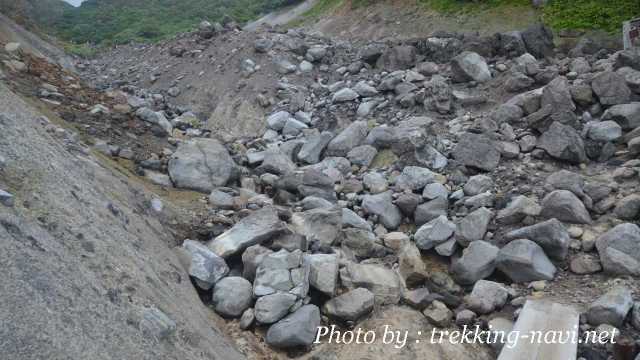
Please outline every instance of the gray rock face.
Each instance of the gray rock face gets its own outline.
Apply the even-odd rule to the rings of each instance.
[[[329,156],[345,156],[354,148],[360,145],[362,145],[367,136],[368,127],[366,122],[362,121],[355,121],[346,128],[343,131],[330,141],[326,150],[326,154]]]
[[[270,327],[267,332],[265,340],[271,346],[279,348],[288,348],[300,346],[308,346],[312,344],[315,339],[318,326],[320,326],[320,312],[316,305],[304,305],[299,309]]]
[[[343,285],[348,289],[365,288],[374,294],[376,303],[383,305],[386,304],[396,304],[400,300],[401,292],[401,286],[399,278],[395,272],[380,265],[347,263],[349,264],[340,270],[340,279]]]
[[[625,223],[616,226],[599,237],[596,241],[596,247],[598,251],[602,265],[605,271],[612,274],[623,275],[640,275],[640,229],[637,225],[629,223]]]
[[[449,193],[448,189],[443,185],[439,183],[433,183],[425,186],[422,195],[426,200],[433,200],[437,198],[448,199]]]
[[[377,154],[377,149],[370,145],[362,145],[354,148],[348,152],[347,157],[351,163],[359,166],[366,167],[370,165]]]
[[[374,304],[374,294],[370,291],[364,288],[356,288],[326,302],[323,307],[323,312],[330,317],[342,321],[355,321],[372,311]]]
[[[591,274],[596,273],[602,271],[602,266],[598,257],[593,255],[587,254],[582,253],[573,258],[570,263],[570,270],[574,273],[582,275],[585,274]]]
[[[623,104],[629,102],[631,92],[622,76],[614,72],[606,71],[599,74],[594,77],[591,84],[594,92],[602,105],[614,105]]]
[[[270,239],[287,231],[285,224],[277,217],[277,212],[274,208],[266,207],[256,211],[241,220],[231,228],[207,243],[207,247],[219,256],[225,258],[238,253],[250,246],[258,244]]]
[[[461,82],[474,81],[482,83],[491,79],[491,73],[484,59],[478,54],[473,52],[465,51],[452,59],[451,64],[452,75],[455,82]]]
[[[227,277],[216,283],[213,292],[212,302],[216,312],[225,317],[240,317],[244,311],[249,308],[253,300],[252,286],[250,282],[241,277]]]
[[[288,120],[292,117],[290,113],[286,111],[278,111],[268,116],[266,120],[267,122],[267,126],[271,129],[277,131],[281,131],[284,127]]]
[[[387,49],[382,53],[377,62],[377,66],[383,68],[388,71],[404,70],[412,67],[415,65],[416,57],[416,48],[412,46],[401,45],[399,46],[395,46]]]
[[[342,227],[342,211],[336,208],[328,209],[318,208],[299,213],[295,213],[291,219],[292,228],[298,233],[307,237],[307,240],[311,242],[316,241],[323,245],[329,246],[333,244],[339,234]]]
[[[325,131],[321,133],[315,130],[311,135],[307,136],[306,142],[302,146],[297,155],[298,159],[309,164],[314,164],[320,162],[320,157],[322,153],[333,137],[332,133]]]
[[[136,112],[136,116],[143,120],[143,121],[151,123],[157,125],[161,128],[168,134],[172,134],[173,127],[169,121],[162,112],[157,112],[145,107],[141,107]]]
[[[509,277],[513,282],[520,283],[541,280],[552,280],[556,272],[556,268],[549,260],[541,247],[532,241],[525,239],[511,241],[499,251],[496,261],[496,265],[498,269]]]
[[[496,143],[487,136],[482,134],[464,133],[459,139],[458,143],[453,151],[453,155],[457,161],[464,165],[486,171],[491,171],[497,167],[500,161],[501,154]]]
[[[536,216],[540,214],[541,208],[535,201],[523,195],[519,195],[512,200],[506,208],[502,209],[497,213],[496,220],[498,223],[507,225],[521,222],[526,216]]]
[[[555,218],[565,222],[580,224],[588,224],[592,221],[590,216],[582,201],[571,192],[566,190],[555,190],[547,195],[542,201],[542,210],[540,215],[545,218]]]
[[[606,110],[602,117],[602,120],[609,120],[614,121],[620,125],[623,130],[631,130],[635,128],[640,127],[640,102],[633,102],[627,104],[615,105]]]
[[[334,296],[336,292],[339,270],[338,259],[336,254],[311,254],[310,255],[306,255],[309,261],[310,267],[309,281],[310,286],[330,297]]]
[[[451,266],[451,271],[452,275],[457,282],[463,285],[470,285],[491,275],[495,269],[496,265],[495,261],[499,251],[497,247],[481,240],[475,240],[463,251],[461,258],[453,259]]]
[[[229,268],[224,260],[210,250],[204,245],[196,241],[186,239],[182,246],[191,254],[191,262],[189,268],[189,275],[195,279],[198,286],[204,290],[209,290],[221,279],[229,273]]]
[[[276,322],[281,319],[289,313],[289,309],[293,306],[297,299],[295,295],[287,293],[276,293],[260,297],[256,302],[254,309],[255,319],[261,324],[271,324]]]
[[[386,179],[382,174],[374,172],[368,172],[363,178],[363,183],[366,189],[368,189],[370,193],[376,194],[384,192],[388,190],[388,183]]]
[[[537,147],[543,149],[551,156],[557,159],[566,161],[577,164],[587,162],[587,159],[583,141],[579,134],[571,127],[557,122],[553,122],[547,131],[542,134],[538,139]]]
[[[449,326],[453,317],[453,312],[447,308],[447,307],[442,301],[435,300],[428,306],[423,311],[423,313],[429,322],[433,325],[437,327],[445,327]]]
[[[482,207],[470,213],[457,223],[455,235],[458,243],[463,246],[467,246],[474,241],[483,239],[486,233],[488,225],[493,215],[491,211],[484,207]]]
[[[358,258],[362,258],[364,259],[376,256],[380,247],[376,242],[376,237],[374,233],[368,230],[353,228],[348,228],[343,230],[342,231],[342,248],[348,253],[352,254]]]
[[[215,188],[227,184],[235,175],[236,170],[236,165],[224,146],[214,139],[198,138],[181,143],[178,148],[169,161],[168,166],[169,175],[177,188],[184,188],[209,193]]]
[[[436,174],[430,170],[426,168],[414,166],[405,166],[400,176],[397,177],[396,182],[396,187],[402,191],[407,190],[414,191],[423,189],[426,185],[434,181]]]
[[[633,300],[631,290],[627,287],[618,285],[611,289],[590,305],[587,311],[587,320],[589,324],[596,326],[603,324],[611,325],[620,328],[623,324],[626,317],[633,305]]]
[[[343,226],[346,228],[350,227],[362,229],[370,231],[372,230],[371,225],[365,220],[357,214],[351,210],[347,208],[342,208],[342,218]]]
[[[254,280],[257,268],[262,261],[265,255],[272,253],[273,251],[270,249],[260,245],[254,245],[248,247],[242,254],[243,271],[242,276],[250,281]]]
[[[533,241],[542,247],[547,255],[553,259],[558,260],[562,260],[567,256],[569,246],[571,239],[568,232],[565,227],[561,222],[554,218],[543,222],[526,227],[514,230],[505,235],[505,240],[528,239]]]
[[[296,169],[296,166],[288,155],[278,149],[272,149],[264,152],[264,158],[261,165],[256,169],[256,173],[260,174],[269,173],[277,175],[284,175],[288,174],[292,172]]]
[[[415,233],[414,237],[417,247],[423,250],[428,250],[447,241],[453,234],[456,228],[455,224],[450,221],[444,216],[439,216],[439,217],[421,226]]]
[[[581,198],[585,196],[584,190],[585,184],[584,180],[581,175],[565,170],[561,170],[556,172],[555,172],[548,176],[545,182],[545,188],[548,188],[552,190],[567,190],[572,192],[577,196]]]
[[[502,284],[495,282],[484,280],[480,280],[475,284],[471,293],[467,299],[467,306],[473,311],[479,314],[487,314],[503,307],[508,299],[510,294],[508,289]]]
[[[380,221],[387,229],[392,230],[397,229],[402,220],[402,215],[397,206],[392,203],[392,193],[389,191],[374,195],[364,195],[362,203],[362,207],[367,213],[379,216]]]

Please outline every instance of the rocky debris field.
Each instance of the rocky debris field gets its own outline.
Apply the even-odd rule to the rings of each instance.
[[[624,351],[632,357],[640,350],[640,227],[640,52],[629,51],[607,52],[585,39],[565,55],[554,48],[552,33],[542,26],[486,37],[445,32],[400,43],[353,43],[299,30],[244,32],[231,25],[202,23],[199,30],[157,45],[127,46],[77,65],[86,79],[106,92],[80,100],[73,81],[57,85],[48,84],[46,75],[31,72],[32,95],[41,99],[62,117],[72,103],[77,118],[86,119],[78,131],[95,139],[94,148],[107,155],[133,161],[135,173],[158,186],[199,192],[203,203],[196,238],[183,239],[175,250],[205,303],[235,326],[262,339],[272,348],[300,355],[309,349],[319,360],[348,354],[340,350],[318,353],[312,344],[319,324],[335,324],[348,328],[398,314],[415,309],[434,327],[499,324],[509,330],[527,298],[546,299],[576,307],[581,313],[580,331],[615,327],[626,341],[619,345],[579,344],[579,357],[599,360]],[[12,86],[28,88],[19,74],[32,70],[9,44],[1,55]],[[470,351],[463,358],[482,358],[483,354]],[[237,98],[228,104],[221,91]],[[202,103],[208,92],[215,104]],[[233,128],[254,130],[239,134]]]

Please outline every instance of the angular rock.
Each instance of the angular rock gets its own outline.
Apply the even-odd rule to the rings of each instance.
[[[161,128],[168,134],[172,134],[173,127],[169,121],[162,112],[157,112],[145,107],[141,107],[136,112],[136,116],[146,122],[157,125]]]
[[[171,157],[168,164],[168,170],[172,180],[176,187],[181,188],[185,188],[208,193],[212,191],[215,187],[223,186],[235,176],[236,169],[236,165],[225,147],[217,141],[213,139],[199,138],[187,141],[181,143],[176,151]]]
[[[363,167],[369,167],[371,164],[377,153],[377,149],[370,145],[361,145],[354,148],[348,152],[347,157],[351,163]]]
[[[448,207],[448,200],[441,197],[424,203],[417,206],[415,210],[414,217],[415,222],[418,227],[440,216],[446,216]]]
[[[271,324],[276,322],[281,319],[289,313],[289,309],[293,306],[297,299],[295,295],[287,293],[275,293],[258,298],[255,304],[254,309],[255,319],[261,324]]]
[[[594,77],[591,84],[594,92],[602,105],[615,105],[627,103],[630,99],[631,92],[622,76],[614,72],[606,71],[599,74]]]
[[[519,195],[512,200],[506,208],[499,210],[496,217],[496,221],[500,224],[507,225],[521,222],[525,217],[530,216],[534,217],[540,214],[541,208],[535,201],[523,195]]]
[[[351,210],[347,208],[342,208],[342,222],[344,227],[347,228],[349,227],[358,228],[370,231],[372,230],[371,225],[357,214]]]
[[[321,133],[314,129],[315,132],[307,136],[306,141],[302,146],[297,154],[297,158],[302,161],[308,164],[315,164],[320,161],[320,157],[322,153],[333,137],[332,133],[325,131]]]
[[[340,279],[343,285],[348,289],[365,288],[369,290],[374,294],[376,303],[381,305],[398,303],[401,293],[401,286],[400,281],[396,273],[392,270],[379,265],[369,264],[362,264],[348,263],[345,267],[340,270]]]
[[[308,346],[312,344],[315,339],[317,330],[320,325],[320,312],[316,305],[305,305],[270,327],[265,338],[266,343],[277,348],[288,348],[302,346]]]
[[[417,247],[423,250],[429,250],[436,246],[445,242],[452,236],[456,229],[456,225],[447,219],[446,216],[442,215],[421,226],[415,233],[414,237]]]
[[[542,247],[547,255],[551,258],[557,260],[563,260],[567,255],[571,239],[567,230],[561,222],[554,218],[543,222],[526,227],[514,230],[505,235],[505,240],[528,239],[533,241]]]
[[[422,259],[421,253],[413,243],[406,243],[398,254],[399,272],[407,286],[414,287],[423,284],[428,275],[426,265]]]
[[[593,303],[588,308],[586,316],[588,323],[594,326],[605,324],[611,325],[620,328],[623,324],[626,317],[633,305],[633,297],[630,289],[624,286],[618,285],[609,290],[609,291],[600,297]]]
[[[482,240],[486,233],[488,225],[491,220],[493,213],[487,208],[482,207],[470,213],[457,223],[455,235],[457,242],[464,247],[477,240]]]
[[[437,327],[447,327],[451,322],[453,318],[453,313],[449,310],[445,304],[435,299],[427,308],[423,310],[423,313],[429,322],[433,325]]]
[[[502,284],[495,282],[484,280],[480,280],[475,284],[471,293],[467,299],[467,304],[470,309],[478,314],[488,314],[503,307],[506,303],[510,295],[509,290]]]
[[[579,134],[571,127],[557,122],[553,122],[547,131],[544,132],[538,139],[537,147],[543,149],[551,156],[557,159],[566,161],[577,164],[587,162],[584,143]]]
[[[454,258],[451,265],[451,274],[457,282],[463,285],[471,285],[491,275],[495,269],[496,265],[495,261],[499,251],[498,248],[482,240],[475,240],[463,251],[461,258]]]
[[[580,199],[575,196],[572,192],[565,190],[555,190],[547,195],[542,201],[542,210],[540,214],[542,217],[547,219],[554,218],[566,222],[580,224],[590,224],[592,221],[589,213]]]
[[[331,246],[335,241],[339,234],[342,227],[342,211],[336,208],[328,209],[318,208],[298,213],[294,213],[291,219],[291,225],[295,232],[300,234],[306,236],[308,241],[312,242],[316,241],[322,245],[327,246]]]
[[[266,207],[252,213],[238,222],[231,228],[207,243],[207,247],[212,250],[215,254],[224,258],[237,254],[250,246],[258,244],[277,236],[287,231],[287,226],[277,217],[277,212],[274,208]]]
[[[310,286],[330,297],[335,296],[339,272],[338,259],[335,254],[309,254],[311,255],[306,255],[310,264],[310,269],[309,280]]]
[[[602,271],[602,266],[597,256],[581,253],[571,260],[570,265],[570,269],[573,273],[582,275],[587,274],[591,274],[596,273]]]
[[[526,51],[539,59],[552,55],[554,47],[553,32],[545,26],[541,24],[537,24],[531,26],[521,33],[522,39],[525,45]]]
[[[333,96],[332,100],[334,103],[338,103],[343,102],[352,101],[358,98],[359,94],[355,91],[350,88],[343,88],[335,93]]]
[[[592,123],[588,123],[588,131],[587,136],[591,139],[602,142],[614,141],[622,137],[622,128],[614,121],[608,120],[610,121],[604,121]]]
[[[355,321],[371,312],[373,310],[374,302],[374,294],[365,288],[356,288],[326,302],[323,307],[323,313],[334,319],[341,321]]]
[[[596,241],[596,247],[598,251],[603,268],[607,273],[619,275],[640,275],[640,229],[637,225],[629,223],[625,223],[616,226],[610,230],[598,237]]]
[[[196,241],[186,239],[182,246],[191,254],[191,262],[189,268],[189,275],[194,278],[198,286],[204,290],[209,290],[221,279],[229,273],[229,268],[224,260],[210,250],[204,245]]]
[[[631,194],[619,200],[614,210],[614,214],[620,219],[625,220],[632,220],[637,219],[640,215],[640,194]]]
[[[491,73],[484,59],[479,54],[472,52],[466,51],[461,53],[451,60],[452,77],[455,82],[463,82],[474,81],[482,83],[491,79]]]
[[[329,142],[325,153],[329,156],[345,156],[354,148],[362,144],[367,137],[368,127],[366,122],[362,121],[355,121]]]
[[[403,168],[401,175],[396,178],[396,188],[402,191],[407,190],[414,191],[423,189],[426,185],[434,181],[437,174],[426,168],[414,166],[407,166]]]
[[[640,127],[640,102],[633,102],[627,104],[615,105],[607,109],[603,115],[601,120],[605,121],[609,120],[614,121],[620,125],[623,130],[631,130]]]
[[[549,260],[541,247],[531,240],[523,239],[512,241],[505,246],[500,250],[496,259],[496,267],[510,278],[513,282],[520,283],[542,280],[553,280],[556,272],[556,268]]]
[[[249,308],[253,300],[252,284],[244,278],[238,277],[227,277],[216,283],[213,292],[212,302],[216,312],[225,317],[238,317],[242,315],[245,310]]]
[[[379,218],[381,223],[389,230],[396,230],[402,221],[402,215],[397,206],[393,204],[392,200],[393,200],[391,191],[386,192],[374,195],[364,195],[362,203],[362,207],[368,214],[377,215]]]
[[[463,189],[466,196],[471,196],[478,195],[478,194],[493,190],[494,183],[491,177],[481,174],[470,177],[466,184],[465,184]]]
[[[452,153],[455,159],[464,165],[486,171],[491,171],[497,167],[500,161],[501,154],[495,142],[485,135],[469,133],[464,133],[459,139],[459,141]]]

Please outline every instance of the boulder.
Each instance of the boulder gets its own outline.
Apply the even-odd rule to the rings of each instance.
[[[471,293],[466,300],[469,309],[478,314],[488,314],[503,307],[506,303],[510,295],[509,289],[504,286],[503,284],[491,281],[483,280],[479,280],[474,286]]]
[[[337,254],[310,254],[305,256],[309,259],[310,268],[309,280],[310,286],[330,297],[334,296],[336,292],[339,270]]]
[[[367,123],[363,121],[355,121],[347,127],[329,142],[326,151],[326,156],[345,156],[354,148],[360,145],[362,145],[367,136],[368,128]]]
[[[594,77],[591,84],[594,92],[602,105],[614,105],[623,104],[629,102],[631,94],[630,90],[626,84],[625,79],[620,75],[615,72],[610,71],[606,71],[599,74]]]
[[[619,285],[614,287],[607,292],[590,305],[587,311],[586,317],[589,324],[596,326],[603,324],[611,325],[620,328],[623,324],[626,317],[633,305],[633,299],[631,290],[624,286]]]
[[[191,240],[185,240],[182,247],[187,250],[191,256],[191,260],[188,272],[190,276],[194,279],[199,287],[204,290],[209,290],[230,271],[224,259],[215,254],[204,245],[199,242]]]
[[[371,225],[365,220],[357,214],[351,210],[347,208],[342,208],[342,219],[343,227],[347,228],[349,227],[358,228],[366,230],[371,231],[372,229]]]
[[[403,70],[411,68],[415,65],[416,59],[416,48],[409,45],[399,45],[388,48],[382,52],[377,61],[377,66],[389,71]]]
[[[428,275],[426,265],[422,259],[420,251],[414,243],[406,243],[398,253],[398,263],[399,265],[398,270],[405,283],[409,287],[415,287],[424,283]]]
[[[605,121],[609,120],[614,121],[620,125],[622,129],[627,131],[640,127],[640,102],[632,102],[632,103],[616,105],[612,106],[606,110],[602,116],[602,120]]]
[[[323,307],[323,313],[324,313],[331,318],[344,322],[349,321],[356,321],[369,313],[373,310],[374,302],[374,294],[370,291],[364,288],[356,288],[326,302]]]
[[[265,207],[252,213],[238,222],[231,228],[207,243],[207,247],[219,256],[225,258],[239,253],[250,246],[258,244],[284,233],[288,231],[286,225],[278,218],[276,209],[269,207]]]
[[[414,218],[416,226],[420,226],[440,216],[447,216],[448,202],[446,198],[438,197],[434,199],[426,202],[417,206],[414,213]]]
[[[459,139],[458,143],[452,153],[454,158],[463,165],[486,171],[491,171],[497,167],[500,161],[501,154],[496,143],[487,136],[482,134],[464,133]]]
[[[140,107],[136,112],[136,116],[146,122],[157,125],[164,130],[166,134],[171,135],[173,131],[173,127],[170,121],[165,117],[164,113],[154,111],[146,107]]]
[[[320,312],[317,306],[313,305],[305,305],[270,327],[266,333],[265,342],[271,346],[278,348],[287,348],[303,346],[310,346],[315,339],[317,330],[320,325]]]
[[[450,221],[443,215],[440,216],[421,226],[415,233],[414,238],[417,247],[423,250],[429,250],[436,246],[445,242],[452,236],[456,229],[456,225]]]
[[[496,259],[496,267],[510,278],[513,282],[522,283],[540,280],[553,280],[556,270],[555,266],[549,260],[541,247],[533,241],[525,239],[518,239],[510,242],[500,250]]]
[[[403,168],[401,175],[396,178],[396,188],[401,191],[409,190],[410,191],[417,191],[421,190],[428,184],[434,181],[437,174],[426,168],[415,166],[407,166]]]
[[[509,232],[504,236],[505,240],[528,239],[540,245],[547,255],[553,259],[558,260],[563,260],[567,255],[571,239],[567,230],[561,222],[554,218],[543,222],[526,227],[514,230]]]
[[[311,133],[307,135],[305,142],[300,149],[297,155],[298,160],[302,161],[308,164],[315,164],[320,161],[320,157],[322,153],[333,137],[333,135],[331,132],[325,131],[321,133],[314,129]]]
[[[640,275],[640,229],[637,225],[630,223],[625,223],[616,226],[596,239],[596,245],[604,271],[611,274],[622,275]]]
[[[451,265],[451,274],[457,282],[463,285],[471,285],[491,275],[495,269],[496,264],[495,262],[499,249],[487,242],[481,240],[477,240],[472,242],[467,248],[463,250],[462,256],[458,258],[454,258]]]
[[[538,138],[537,147],[543,149],[551,156],[557,159],[567,161],[576,164],[588,162],[586,155],[584,143],[577,131],[568,125],[564,125],[558,122],[553,122],[548,129]]]
[[[288,293],[283,293],[280,292],[260,297],[257,300],[254,307],[254,315],[256,320],[261,324],[271,324],[276,322],[281,319],[289,313],[289,309],[293,306],[297,299],[295,295]]]
[[[618,201],[614,210],[614,214],[620,219],[625,220],[632,220],[637,219],[640,215],[640,194],[632,194],[625,197]]]
[[[489,191],[493,190],[494,183],[492,178],[486,175],[481,174],[475,175],[469,178],[469,179],[466,183],[463,188],[465,195],[469,196],[473,196]]]
[[[212,302],[215,310],[218,314],[227,317],[238,317],[242,315],[245,310],[249,308],[253,300],[252,286],[249,281],[241,277],[227,277],[216,283],[213,292]]]
[[[500,224],[505,225],[515,224],[520,222],[528,216],[534,217],[540,214],[541,208],[534,200],[522,195],[514,197],[513,199],[506,208],[499,210],[496,217],[496,221]]]
[[[225,185],[236,176],[236,165],[225,147],[216,140],[203,138],[198,138],[180,143],[177,149],[170,159],[168,165],[168,171],[171,178],[176,187],[189,189],[202,192],[209,193],[217,187]]]
[[[402,221],[402,215],[399,209],[393,202],[392,192],[388,191],[379,194],[371,195],[364,195],[362,203],[362,207],[368,214],[377,215],[381,223],[389,230],[396,230]]]
[[[336,240],[342,227],[342,211],[337,208],[326,209],[322,208],[318,208],[293,214],[291,218],[291,228],[297,233],[305,236],[309,242],[317,242],[322,245],[327,246],[331,246]]]
[[[620,125],[614,121],[610,120],[608,121],[604,121],[598,122],[588,123],[588,130],[587,135],[590,139],[601,142],[605,142],[614,141],[622,137],[622,129]]]
[[[467,246],[474,241],[484,239],[487,229],[493,215],[492,211],[484,207],[482,207],[470,213],[457,223],[455,235],[458,243],[463,246]]]
[[[540,59],[553,54],[554,42],[553,32],[545,26],[541,24],[537,24],[531,26],[522,32],[521,36],[526,48],[527,52]]]
[[[429,322],[433,325],[437,327],[445,327],[449,326],[453,318],[453,312],[447,308],[447,307],[442,301],[435,300],[423,310],[423,313]]]
[[[401,284],[396,272],[380,265],[368,264],[361,264],[349,263],[340,270],[340,279],[343,285],[348,289],[365,288],[374,294],[376,303],[381,305],[390,304],[396,304],[400,300],[401,290]]]
[[[485,59],[478,54],[470,51],[465,51],[453,58],[451,62],[451,68],[453,81],[458,82],[476,81],[481,83],[490,80],[492,77],[491,73]]]
[[[542,210],[540,214],[542,217],[547,219],[554,218],[566,222],[578,224],[590,224],[592,221],[589,213],[580,199],[571,192],[566,190],[555,190],[548,194],[542,201]]]

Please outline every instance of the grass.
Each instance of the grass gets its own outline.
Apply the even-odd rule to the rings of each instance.
[[[319,0],[313,7],[304,13],[303,13],[301,17],[289,23],[288,26],[293,27],[299,26],[303,24],[308,21],[316,20],[325,15],[329,13],[343,4],[343,0]]]
[[[92,58],[97,52],[97,48],[93,46],[86,44],[78,44],[67,42],[63,44],[65,52],[79,57],[87,59],[88,58]]]
[[[612,33],[621,31],[621,25],[623,21],[631,19],[635,17],[640,17],[640,0],[610,0],[606,1],[598,0],[552,0],[543,10],[543,15],[544,21],[554,29],[602,30]]]

